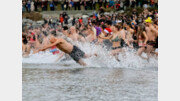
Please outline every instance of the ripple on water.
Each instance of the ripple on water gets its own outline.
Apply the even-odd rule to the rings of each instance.
[[[23,68],[23,100],[26,101],[82,101],[118,101],[157,101],[157,71],[151,70],[141,70],[127,69],[123,69],[115,68],[117,69],[99,68],[89,68],[67,69],[62,70],[48,69],[41,69]]]

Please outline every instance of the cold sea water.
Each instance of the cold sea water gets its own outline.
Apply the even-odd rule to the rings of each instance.
[[[88,44],[82,44],[77,46],[81,49],[87,53],[93,53],[95,52],[99,55],[96,57],[94,56],[90,58],[84,60],[88,65],[85,67],[79,65],[71,59],[66,59],[65,55],[60,61],[56,62],[55,61],[58,57],[58,55],[53,55],[48,51],[35,54],[31,54],[29,57],[23,58],[22,63],[22,100],[25,101],[158,101],[158,59],[154,57],[148,61],[140,58],[136,55],[134,50],[128,49],[125,53],[119,54],[118,59],[119,57],[120,61],[116,61],[114,57],[107,55],[109,54],[105,49],[100,47],[101,46],[96,46]]]

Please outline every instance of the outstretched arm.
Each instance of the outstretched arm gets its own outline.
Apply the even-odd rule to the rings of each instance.
[[[58,40],[57,41],[44,47],[44,48],[39,50],[39,51],[43,51],[47,49],[57,45],[57,44],[61,42]]]
[[[98,36],[101,38],[106,39],[111,39],[112,37],[112,35],[106,37],[102,36]]]

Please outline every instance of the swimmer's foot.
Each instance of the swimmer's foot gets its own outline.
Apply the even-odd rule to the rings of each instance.
[[[120,61],[118,57],[115,58],[119,63]]]
[[[149,62],[150,60],[149,56],[146,60]]]
[[[93,53],[95,54],[93,55],[97,57],[98,56],[97,53]]]
[[[25,54],[24,53],[23,58],[28,58],[29,56],[29,54]]]
[[[121,61],[119,59],[115,59],[119,62]]]

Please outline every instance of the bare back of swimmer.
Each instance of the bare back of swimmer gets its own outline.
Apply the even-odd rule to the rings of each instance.
[[[86,66],[86,62],[85,64],[82,60],[82,58],[87,58],[93,55],[88,55],[86,54],[76,46],[71,44],[65,40],[61,38],[56,38],[53,36],[51,36],[50,41],[52,43],[46,46],[42,49],[38,50],[40,51],[44,51],[49,48],[53,46],[55,46],[59,49],[65,53],[70,55],[75,61],[81,65]]]

